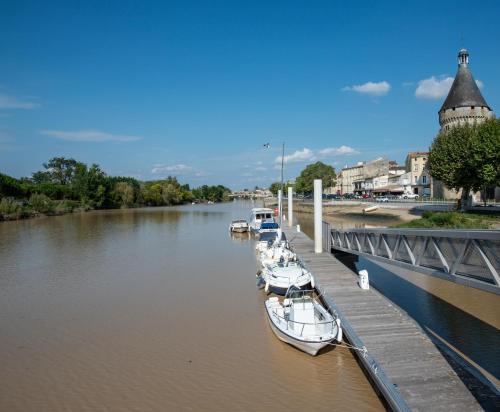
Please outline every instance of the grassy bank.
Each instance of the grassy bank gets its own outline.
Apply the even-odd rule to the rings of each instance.
[[[421,218],[399,224],[393,227],[408,228],[432,228],[455,229],[500,229],[500,213],[489,213],[469,212],[463,213],[455,211],[439,212],[425,211]]]

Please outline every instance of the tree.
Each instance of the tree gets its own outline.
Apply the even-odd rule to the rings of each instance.
[[[0,173],[0,197],[20,197],[25,194],[22,186],[20,181],[10,176]]]
[[[431,144],[428,164],[430,174],[436,179],[440,180],[448,187],[457,191],[462,190],[460,202],[461,210],[465,210],[470,190],[478,191],[488,185],[499,184],[500,144],[499,119],[493,119],[478,125],[462,124],[453,127],[449,130],[440,132]]]
[[[279,182],[275,182],[270,185],[269,189],[274,196],[277,196],[279,188],[280,190],[281,188],[281,183]],[[283,185],[283,189],[284,193],[283,192],[284,197],[287,193],[288,189],[288,187],[294,187],[294,183],[290,182],[285,182]]]
[[[317,179],[322,179],[323,186],[324,188],[334,186],[336,182],[336,176],[335,169],[331,166],[318,161],[316,163],[308,165],[300,174],[295,183],[295,188],[296,192],[301,193],[309,193],[313,192],[314,180]]]
[[[483,190],[483,200],[486,205],[486,188],[489,186],[500,186],[500,119],[491,119],[482,123],[477,126],[477,132],[473,137],[471,143],[471,148],[472,166],[477,172],[476,176],[478,181],[475,186],[475,190],[479,188]]]
[[[127,207],[131,206],[134,202],[134,188],[130,183],[123,181],[116,183],[114,191],[116,196],[122,207]]]

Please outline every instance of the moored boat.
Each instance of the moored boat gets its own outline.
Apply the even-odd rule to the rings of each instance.
[[[314,288],[314,279],[311,273],[306,269],[297,261],[287,261],[283,260],[269,265],[265,265],[260,273],[259,284],[264,285],[266,293],[272,292],[281,295],[285,295],[290,287],[294,286],[300,289],[305,289]]]
[[[249,229],[249,225],[247,221],[245,220],[239,219],[241,220],[236,220],[232,221],[232,222],[229,229],[231,232],[236,232],[240,233],[247,232]]]
[[[265,307],[269,323],[273,331],[279,339],[297,348],[302,351],[314,356],[323,348],[335,340],[341,343],[342,337],[342,330],[339,318],[331,315],[314,297],[314,292],[311,290],[298,290],[293,287],[288,291],[285,299],[281,303],[278,297],[272,297],[266,300]]]
[[[249,224],[250,230],[254,233],[258,233],[261,227],[262,222],[274,222],[273,215],[273,210],[269,208],[252,208],[251,213]]]

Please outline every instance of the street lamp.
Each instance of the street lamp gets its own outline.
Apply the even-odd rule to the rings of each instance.
[[[283,171],[284,169],[284,158],[285,146],[285,142],[283,142],[282,145],[281,167],[281,169],[280,190],[278,198],[279,212],[279,222],[280,228],[282,225],[282,218],[283,214],[282,207],[283,209],[282,201],[284,185]],[[270,148],[272,144],[268,143],[266,143],[262,145],[266,148]]]

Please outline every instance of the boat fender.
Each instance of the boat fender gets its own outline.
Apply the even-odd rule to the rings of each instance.
[[[336,322],[338,329],[338,331],[336,339],[339,342],[343,341],[342,340],[343,334],[341,326],[341,322],[339,318],[338,319],[337,317]]]
[[[269,280],[267,280],[265,285],[265,289],[264,289],[267,295],[269,293],[269,289],[270,285]]]
[[[311,286],[313,290],[315,287],[315,280],[313,275],[311,275]]]

